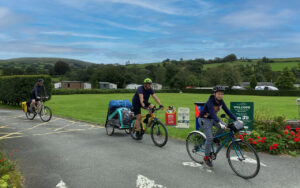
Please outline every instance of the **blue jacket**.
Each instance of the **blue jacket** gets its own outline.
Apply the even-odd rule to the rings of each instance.
[[[237,119],[227,107],[224,101],[222,100],[219,102],[216,100],[214,95],[211,95],[210,97],[202,109],[200,113],[200,118],[206,118],[215,120],[216,122],[220,122],[220,120],[217,115],[217,112],[222,108],[231,119],[236,120],[238,120]]]

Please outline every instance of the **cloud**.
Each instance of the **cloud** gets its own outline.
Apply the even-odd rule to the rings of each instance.
[[[119,39],[119,37],[109,36],[103,35],[87,34],[71,32],[61,31],[50,31],[48,32],[40,32],[40,34],[49,35],[67,36],[79,37],[92,38],[111,39]]]
[[[14,13],[9,9],[5,7],[0,7],[0,30],[5,29],[7,28],[5,27],[11,26],[17,23],[22,21],[21,17]]]
[[[221,18],[221,23],[223,23],[234,26],[239,27],[251,29],[266,28],[270,28],[283,24],[287,22],[292,18],[293,12],[290,10],[282,10],[278,12],[274,13],[275,12],[268,12],[267,10],[253,9],[251,10],[244,10],[232,13],[228,15]]]
[[[3,52],[15,53],[42,54],[55,54],[59,55],[64,54],[82,54],[91,53],[95,50],[91,49],[85,48],[74,48],[57,45],[52,45],[46,44],[36,43],[25,41],[22,41],[18,42],[13,42],[1,43],[0,47],[0,51]]]

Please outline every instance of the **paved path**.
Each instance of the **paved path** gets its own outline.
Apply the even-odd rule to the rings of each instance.
[[[135,141],[123,131],[119,131],[113,136],[107,136],[104,128],[100,126],[91,124],[54,117],[50,122],[44,123],[37,117],[34,121],[27,120],[22,111],[0,109],[0,141],[9,158],[16,160],[25,179],[25,188],[53,188],[57,187],[80,188],[132,188],[137,187],[141,188],[160,187],[176,188],[222,187],[270,187],[274,188],[281,187],[295,188],[300,186],[300,159],[286,156],[282,157],[260,154],[261,161],[263,165],[257,177],[249,180],[245,180],[236,176],[229,166],[223,152],[219,154],[218,158],[214,163],[215,167],[210,169],[192,162],[187,155],[184,142],[170,139],[165,147],[161,148],[155,147],[149,135],[145,135],[143,141]]]

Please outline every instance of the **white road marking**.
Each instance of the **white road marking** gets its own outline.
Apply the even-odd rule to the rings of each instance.
[[[254,164],[258,163],[257,162],[257,161],[251,158],[246,158],[243,162]],[[237,157],[231,157],[230,159],[235,161],[239,161]],[[267,165],[261,162],[260,161],[260,165],[266,167]]]
[[[146,177],[142,175],[138,175],[137,178],[136,183],[136,187],[139,188],[166,188],[165,186],[157,184],[156,185],[154,180],[151,180]]]
[[[187,166],[195,168],[199,168],[203,170],[207,170],[205,171],[209,173],[213,173],[214,172],[210,169],[207,169],[205,166],[195,162],[183,162],[183,164],[182,162],[183,166]]]
[[[56,188],[67,188],[66,184],[64,184],[66,183],[61,180],[56,186]]]

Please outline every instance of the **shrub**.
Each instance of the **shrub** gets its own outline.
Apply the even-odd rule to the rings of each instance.
[[[44,81],[47,93],[51,98],[52,88],[51,77],[44,75],[19,75],[17,76],[4,76],[0,77],[0,100],[3,104],[14,105],[20,105],[21,102],[24,101],[28,100],[30,92],[31,92],[35,84],[38,80],[39,78],[43,78],[45,82]]]

